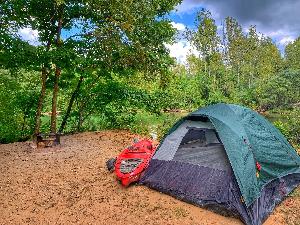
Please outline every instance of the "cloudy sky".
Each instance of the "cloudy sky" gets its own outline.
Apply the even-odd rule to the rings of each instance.
[[[170,15],[174,27],[181,31],[186,27],[193,28],[196,12],[204,8],[210,10],[218,26],[221,27],[222,21],[228,16],[235,17],[242,26],[245,32],[250,25],[256,25],[258,32],[262,33],[272,38],[274,42],[280,49],[283,53],[284,46],[296,38],[300,36],[300,0],[183,0],[182,4],[177,6],[177,10],[172,12]],[[184,62],[187,54],[190,50],[194,52],[189,43],[183,40],[180,40],[173,45],[168,45],[168,47],[172,56],[177,58],[178,62]]]

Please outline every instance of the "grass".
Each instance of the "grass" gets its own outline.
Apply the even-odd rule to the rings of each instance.
[[[187,212],[188,211],[180,207],[176,207],[174,210],[174,215],[178,218],[186,217],[190,214]]]

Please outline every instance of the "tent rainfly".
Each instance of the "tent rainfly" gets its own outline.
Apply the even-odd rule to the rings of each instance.
[[[187,202],[210,209],[221,214],[239,217],[246,225],[261,225],[279,202],[300,184],[300,157],[280,132],[264,118],[256,112],[241,106],[221,103],[202,108],[190,114],[177,122],[162,141],[140,181],[140,183]]]

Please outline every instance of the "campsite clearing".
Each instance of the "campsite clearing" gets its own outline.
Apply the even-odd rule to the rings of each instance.
[[[103,131],[77,134],[62,138],[62,145],[54,148],[32,149],[28,143],[16,143],[0,145],[0,171],[1,175],[0,184],[0,224],[132,224],[192,224],[196,225],[221,224],[229,225],[242,224],[238,219],[227,218],[214,213],[180,201],[143,186],[134,185],[128,188],[124,188],[115,180],[115,176],[107,171],[105,165],[106,160],[115,156],[127,146],[131,144],[132,139],[136,136],[126,131]],[[268,219],[265,225],[280,224],[288,224],[295,225],[300,223],[300,188],[282,203]]]

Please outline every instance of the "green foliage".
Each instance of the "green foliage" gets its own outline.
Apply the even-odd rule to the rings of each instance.
[[[244,89],[250,89],[256,86],[257,81],[264,79],[267,80],[279,71],[282,67],[282,59],[278,49],[271,39],[261,34],[257,33],[255,26],[250,26],[248,33],[243,33],[241,27],[235,19],[231,18],[226,18],[226,31],[224,35],[224,42],[228,44],[225,47],[224,60],[228,60],[229,68],[234,75],[233,79],[234,85]]]
[[[197,27],[196,31],[189,30],[188,37],[190,41],[193,45],[199,52],[202,57],[204,63],[201,64],[204,66],[204,71],[207,76],[216,76],[216,71],[221,64],[222,64],[220,55],[219,50],[220,43],[220,38],[217,33],[217,27],[213,18],[210,12],[205,10],[201,10],[197,15],[195,22]]]
[[[217,34],[217,27],[213,18],[210,12],[205,10],[201,10],[197,15],[195,22],[196,22],[197,29],[194,33],[193,30],[190,38],[193,44],[196,48],[203,56],[206,61],[209,61],[209,59],[214,53],[218,52],[218,46],[220,43],[220,39]]]
[[[177,76],[172,79],[169,83],[167,88],[162,92],[161,91],[159,102],[163,103],[161,109],[181,109],[192,110],[200,106],[203,106],[205,102],[204,101],[202,95],[202,87],[201,85],[202,81],[200,76],[193,77],[183,76]]]
[[[38,89],[39,87],[36,81],[37,75],[36,73],[24,71],[21,71],[17,73],[11,73],[6,70],[0,70],[0,139],[0,143],[7,143],[20,140],[25,140],[29,138],[32,133],[34,123],[35,109],[35,105],[37,101],[38,95]]]
[[[286,66],[291,69],[298,70],[300,70],[300,60],[299,62],[300,54],[300,38],[299,36],[296,40],[291,43],[289,43],[286,47],[285,52],[286,62]]]
[[[289,111],[285,111],[281,112],[281,117],[273,122],[274,124],[284,135],[295,147],[296,149],[300,147],[300,109],[294,109]]]
[[[293,110],[288,116],[288,123],[289,135],[288,137],[291,142],[298,145],[299,148],[300,142],[300,111],[299,109],[297,110]]]
[[[288,70],[274,75],[271,79],[265,80],[264,79],[260,81],[260,85],[256,89],[256,93],[259,106],[265,110],[282,107],[289,108],[294,104],[300,101],[300,91],[299,87],[300,77],[300,71],[290,71]]]
[[[163,138],[163,137],[173,125],[182,115],[175,114],[171,114],[163,113],[159,115],[155,114],[152,114],[148,112],[139,112],[139,113],[135,115],[135,119],[131,125],[130,130],[135,133],[139,133],[145,135],[150,136],[152,135],[160,140]]]
[[[165,16],[170,11],[178,4],[181,0],[161,1],[136,1],[126,0],[121,2],[117,0],[110,1],[96,0],[79,1],[75,0],[56,0],[52,1],[24,0],[5,1],[0,6],[1,17],[0,52],[0,62],[2,67],[10,70],[23,68],[42,71],[42,90],[37,108],[35,134],[40,133],[40,114],[44,97],[44,88],[53,89],[52,105],[51,132],[56,132],[56,118],[57,98],[59,87],[63,84],[62,88],[68,89],[67,84],[70,78],[76,78],[75,74],[84,75],[87,81],[82,84],[88,84],[84,91],[88,92],[91,87],[90,82],[97,82],[99,76],[106,76],[112,73],[121,74],[125,76],[139,71],[151,73],[152,77],[167,73],[173,62],[164,43],[169,43],[174,39],[175,30]],[[80,91],[80,87],[75,91],[78,108],[78,131],[86,117],[95,111],[96,103],[89,108],[86,99],[77,97]],[[33,29],[38,32],[39,46],[35,47],[18,38],[18,32],[22,28]],[[122,111],[120,106],[110,102],[106,107],[107,114]],[[130,122],[131,118],[127,117],[115,120],[117,126],[124,121]],[[71,96],[70,108],[74,102],[74,94],[67,93]],[[88,108],[86,115],[81,112],[84,108]],[[88,93],[85,97],[94,97],[93,93]],[[66,117],[70,116],[68,110]]]
[[[283,123],[282,121],[276,121],[272,123],[276,126],[276,128],[280,130],[280,131],[285,137],[289,137],[290,133],[289,128],[287,123]]]

